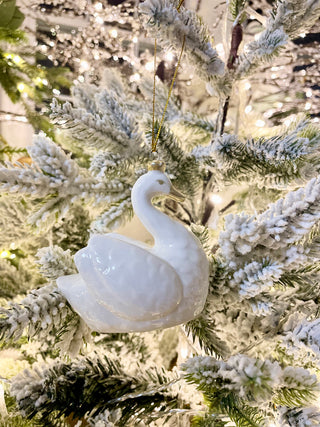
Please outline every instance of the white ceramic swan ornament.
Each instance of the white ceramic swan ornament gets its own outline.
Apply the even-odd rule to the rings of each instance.
[[[74,309],[93,330],[104,333],[111,332],[123,332],[146,331],[174,326],[191,320],[202,311],[208,293],[208,260],[197,238],[180,223],[163,213],[152,205],[151,200],[156,195],[172,195],[176,198],[183,196],[173,188],[161,162],[157,161],[152,164],[150,171],[138,179],[132,190],[132,203],[135,212],[146,228],[154,236],[154,246],[150,246],[114,233],[103,235],[92,235],[87,246],[76,253],[75,261],[79,274],[60,277],[57,281],[58,287]]]

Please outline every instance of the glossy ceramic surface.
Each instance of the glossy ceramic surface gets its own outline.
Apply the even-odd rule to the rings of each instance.
[[[152,196],[170,194],[171,182],[163,171],[152,170],[138,179],[132,190],[132,200],[134,211],[154,238],[154,246],[150,246],[114,233],[103,235],[93,235],[86,246],[75,255],[75,261],[79,274],[60,277],[57,282],[59,288],[74,309],[93,330],[100,332],[122,332],[147,331],[159,328],[165,328],[190,321],[202,311],[208,293],[208,263],[207,258],[197,238],[180,223],[172,219],[154,207],[151,202]]]

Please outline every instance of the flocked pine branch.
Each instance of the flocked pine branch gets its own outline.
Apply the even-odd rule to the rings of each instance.
[[[176,52],[180,51],[185,36],[185,50],[188,60],[195,66],[200,77],[207,81],[211,81],[216,77],[223,74],[224,70],[224,63],[219,57],[217,52],[212,46],[207,28],[193,11],[187,10],[183,6],[177,11],[178,1],[162,0],[147,0],[139,6],[141,10],[148,18],[147,24],[149,36],[156,38],[161,44],[163,48],[173,48]]]
[[[37,368],[32,371],[26,371],[15,378],[12,383],[11,392],[16,398],[18,407],[27,418],[32,418],[37,412],[43,423],[50,423],[62,416],[68,416],[72,414],[73,418],[94,417],[107,410],[112,411],[118,410],[118,426],[124,426],[139,419],[144,419],[147,423],[156,409],[160,418],[163,411],[177,406],[182,403],[175,392],[170,392],[170,385],[177,378],[173,375],[150,367],[147,371],[143,372],[138,370],[136,374],[131,375],[123,370],[119,363],[103,357],[94,356],[90,358],[78,358],[69,363],[62,362],[58,360],[52,365],[42,369]]]
[[[275,9],[268,20],[266,28],[261,34],[258,39],[249,43],[244,47],[244,51],[238,58],[237,63],[236,76],[242,77],[255,69],[259,64],[270,61],[274,56],[278,55],[288,40],[297,37],[302,33],[311,28],[320,16],[320,2],[317,0],[299,0],[289,1],[286,0],[282,1],[278,1]]]
[[[319,18],[320,14],[320,4],[319,0],[296,0],[292,1],[284,0],[278,2],[276,10],[271,15],[268,25],[273,29],[283,27],[284,31],[288,34],[290,38],[297,38],[301,33],[306,32],[310,29]]]
[[[298,184],[318,174],[319,167],[317,151],[320,139],[318,134],[309,134],[303,131],[309,127],[308,121],[301,121],[296,127],[285,135],[268,138],[251,139],[245,142],[239,140],[236,136],[227,134],[217,137],[207,146],[195,148],[192,153],[203,164],[214,167],[217,182],[237,182],[241,180],[247,182],[251,177],[260,187],[277,188],[284,188],[288,183],[296,181]]]
[[[24,334],[30,337],[36,336],[41,340],[45,341],[51,333],[53,335],[61,332],[63,324],[66,331],[73,326],[79,323],[79,318],[71,309],[64,298],[54,286],[50,284],[39,289],[31,291],[20,303],[11,303],[9,308],[1,308],[0,328],[2,340],[17,340]],[[82,336],[88,338],[88,328],[82,323]],[[77,347],[75,354],[79,348],[79,342]]]
[[[115,94],[106,90],[97,92],[91,91],[92,99],[83,106],[87,108],[74,107],[68,102],[61,105],[54,99],[51,105],[51,117],[54,123],[61,127],[69,137],[82,147],[84,145],[88,148],[101,149],[108,150],[112,149],[129,155],[140,149],[140,145],[143,141],[135,119],[129,111],[120,103]],[[79,88],[76,96],[79,98]],[[86,91],[86,97],[90,93]]]
[[[188,149],[196,145],[205,143],[209,141],[216,127],[214,120],[200,116],[189,111],[183,111],[180,100],[172,93],[171,94],[165,116],[167,125],[175,128],[175,132],[182,140],[184,149]],[[138,103],[139,113],[145,108],[144,114],[146,118],[150,118],[150,107],[153,101],[153,81],[151,76],[144,76],[139,83],[139,88],[147,103],[142,103],[138,101],[132,103],[132,99],[127,99],[127,106],[134,111],[131,112],[136,113]],[[169,88],[166,84],[157,78],[156,85],[155,112],[157,119],[161,117],[168,98]]]
[[[280,344],[282,348],[284,348],[286,353],[294,359],[302,360],[300,358],[306,358],[312,362],[315,362],[316,364],[320,354],[320,345],[319,326],[320,320],[318,319],[312,321],[308,321],[304,319],[292,330],[289,330],[285,335],[284,339]]]
[[[70,252],[70,250],[63,251],[59,246],[53,246],[39,249],[37,254],[40,273],[45,277],[50,280],[55,280],[61,276],[66,275],[77,273],[77,270]]]
[[[312,406],[314,407],[302,408],[300,407],[291,409],[284,407],[279,407],[279,416],[277,420],[278,424],[284,427],[299,426],[317,426],[320,421],[320,412],[318,406]]]
[[[44,202],[36,207],[34,213],[29,216],[29,223],[40,225],[40,223],[50,219],[55,222],[57,212],[61,217],[66,213],[73,203],[86,199],[86,204],[90,198],[95,203],[110,203],[119,201],[124,197],[123,193],[129,193],[129,188],[122,182],[116,179],[111,182],[102,182],[97,180],[84,169],[80,169],[76,162],[51,140],[43,136],[39,136],[35,138],[34,144],[28,150],[34,163],[30,166],[8,164],[8,167],[4,167],[0,168],[0,180],[2,191],[25,193],[33,197],[40,197],[44,198]]]
[[[195,383],[204,394],[210,403],[209,407],[212,412],[225,413],[238,425],[261,425],[262,421],[268,419],[267,412],[263,412],[258,406],[271,407],[273,402],[286,406],[305,406],[316,399],[319,392],[319,385],[316,377],[307,370],[299,367],[281,367],[278,362],[264,361],[239,354],[230,358],[226,361],[220,361],[212,357],[197,356],[190,359],[182,365],[187,381]],[[255,412],[247,411],[249,407],[256,408]],[[234,400],[233,404],[228,406],[228,400]]]
[[[172,131],[166,126],[162,126],[157,144],[157,151],[166,164],[166,170],[175,185],[188,196],[193,196],[196,192],[200,185],[201,174],[201,170],[194,157],[183,150],[181,142],[177,139]],[[156,121],[155,128],[155,133],[158,134],[159,123]],[[148,132],[147,137],[151,138],[151,132]]]
[[[258,40],[253,41],[244,46],[244,51],[239,56],[237,63],[236,74],[237,78],[243,77],[254,71],[257,66],[270,61],[275,57],[279,55],[282,49],[288,41],[288,37],[281,27],[274,30],[268,28],[264,31],[263,31]]]
[[[270,254],[279,249],[286,251],[287,247],[297,242],[307,235],[320,218],[319,210],[320,194],[320,183],[319,178],[313,178],[308,182],[306,186],[287,194],[285,198],[279,200],[275,203],[270,205],[269,209],[257,216],[241,215],[226,215],[225,231],[220,234],[220,246],[223,254],[229,261],[231,265],[238,265],[244,257],[248,257],[254,250],[256,255]]]

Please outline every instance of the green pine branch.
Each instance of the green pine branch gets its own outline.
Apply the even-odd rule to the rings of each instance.
[[[276,391],[273,401],[276,405],[286,406],[287,408],[304,407],[308,406],[316,401],[317,395],[317,391],[313,388],[308,389],[306,388],[302,389],[288,388],[284,387]]]
[[[20,410],[26,414],[27,419],[32,419],[36,416],[40,417],[42,424],[48,425],[61,417],[67,417],[71,415],[75,419],[80,419],[89,414],[93,417],[108,409],[112,410],[121,409],[121,418],[118,423],[119,427],[126,426],[131,422],[136,422],[140,419],[146,422],[161,416],[162,411],[177,407],[180,403],[177,396],[169,392],[170,385],[172,380],[166,373],[155,368],[149,368],[146,372],[139,371],[136,376],[129,375],[123,370],[118,361],[112,361],[106,357],[101,358],[97,357],[93,359],[85,358],[69,363],[57,362],[32,380],[29,376],[22,375],[14,380],[11,391],[17,398],[17,404]]]
[[[203,416],[199,415],[192,418],[191,425],[193,427],[223,427],[228,426],[229,422],[222,419],[223,418],[225,418],[225,416],[218,415],[213,413],[212,415],[208,413]]]
[[[210,313],[209,305],[207,304],[202,312],[199,316],[192,320],[188,322],[185,326],[186,332],[191,335],[193,342],[198,341],[201,349],[202,349],[208,354],[212,354],[216,356],[224,357],[230,354],[230,350],[225,342],[222,341],[217,335],[215,331],[216,328],[214,320],[211,318]]]
[[[225,385],[224,380],[218,377],[215,380],[214,384],[211,382],[207,384],[203,382],[199,384],[199,380],[192,374],[186,374],[185,379],[189,382],[197,384],[197,388],[204,394],[205,401],[209,408],[209,413],[226,415],[239,427],[261,427],[265,418],[265,414],[263,413],[257,408],[253,406],[249,406],[244,400],[240,398],[233,392],[228,389]]]
[[[195,195],[201,184],[202,180],[202,176],[197,162],[195,158],[187,153],[183,150],[180,143],[171,130],[167,126],[163,125],[160,131],[159,138],[157,144],[157,151],[166,164],[166,172],[170,175],[172,175],[172,180],[175,186],[181,190],[187,197]],[[159,122],[155,122],[155,135],[157,135],[159,127]],[[151,131],[148,131],[146,135],[150,142],[151,140]]]
[[[305,299],[309,300],[310,299],[318,298],[319,292],[319,283],[320,262],[315,263],[306,265],[299,269],[288,271],[281,275],[280,279],[276,283],[275,281],[275,286],[279,286],[285,288],[289,287],[294,288],[296,287],[299,291],[299,298],[303,300]]]
[[[229,4],[229,10],[231,15],[233,19],[236,19],[238,16],[243,10],[247,0],[231,0]]]

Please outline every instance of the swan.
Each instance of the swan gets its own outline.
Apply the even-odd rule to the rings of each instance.
[[[165,173],[163,162],[154,161],[146,174],[142,175],[133,186],[131,197],[134,211],[145,227],[154,236],[154,246],[148,245],[115,233],[91,236],[86,247],[77,252],[74,257],[79,273],[58,278],[57,286],[73,308],[91,329],[101,333],[140,332],[169,327],[184,323],[196,317],[203,309],[208,291],[209,266],[207,258],[198,239],[179,222],[171,218],[153,206],[151,201],[154,196],[163,195],[171,196],[177,200],[183,200],[182,195],[173,188],[169,179]]]

